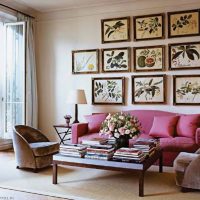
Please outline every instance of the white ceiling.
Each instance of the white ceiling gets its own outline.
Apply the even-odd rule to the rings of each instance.
[[[13,0],[21,4],[32,8],[40,12],[48,12],[52,11],[68,9],[81,8],[86,7],[107,5],[118,4],[137,1],[138,0]]]

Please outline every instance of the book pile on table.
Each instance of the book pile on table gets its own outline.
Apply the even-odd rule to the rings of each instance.
[[[83,158],[85,156],[87,147],[83,145],[77,144],[67,144],[65,145],[60,145],[60,148],[59,153],[66,156],[75,157]]]
[[[135,148],[127,148],[123,147],[119,149],[114,153],[113,160],[118,161],[128,162],[132,162],[141,163],[143,160],[144,162],[145,157],[146,157],[144,153],[141,151]]]
[[[82,144],[85,145],[102,145],[107,143],[107,139],[105,138],[94,138],[90,139],[82,140]]]
[[[115,145],[116,143],[116,139],[113,137],[109,138],[108,137],[107,144]]]
[[[153,154],[158,147],[159,149],[159,140],[155,139],[153,139],[139,138],[141,139],[137,139],[133,146],[135,148],[139,150],[140,150],[147,155],[149,155],[149,156]]]
[[[112,157],[114,153],[114,149],[112,145],[105,145],[98,144],[94,145],[91,145],[87,147],[87,152],[85,156],[85,158],[93,159],[106,160],[110,160]]]

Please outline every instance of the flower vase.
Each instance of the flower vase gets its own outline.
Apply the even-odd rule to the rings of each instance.
[[[118,138],[116,138],[116,149],[118,149],[122,147],[129,147],[129,138],[125,136],[121,136]]]

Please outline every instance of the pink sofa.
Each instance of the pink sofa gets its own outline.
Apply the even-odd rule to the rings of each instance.
[[[174,160],[180,152],[195,152],[200,146],[200,128],[196,128],[195,133],[194,135],[179,136],[175,134],[173,137],[164,137],[160,138],[160,143],[161,147],[163,150],[163,164],[166,166],[172,166]],[[138,118],[141,123],[142,127],[142,132],[139,137],[146,138],[151,138],[153,137],[149,135],[149,133],[152,127],[154,121],[154,117],[169,116],[185,116],[182,114],[174,113],[162,111],[150,110],[133,110],[129,111],[125,111],[125,112],[135,116]],[[95,116],[93,121],[89,120],[89,123],[82,123],[74,124],[72,127],[72,143],[81,143],[82,140],[85,139],[97,137],[100,137],[99,133],[100,125],[99,121],[100,122],[104,120],[103,118],[99,120],[98,117],[95,121]],[[135,140],[131,139],[129,141],[129,146],[132,146],[134,141]],[[200,127],[200,121],[198,121],[198,127]]]

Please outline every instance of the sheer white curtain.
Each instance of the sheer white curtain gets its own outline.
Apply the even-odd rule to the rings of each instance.
[[[17,20],[20,21],[25,21],[26,23],[26,125],[33,126],[31,127],[37,128],[38,124],[38,107],[37,88],[36,70],[35,51],[35,23],[34,19],[31,18],[24,15],[18,12],[17,16]]]

